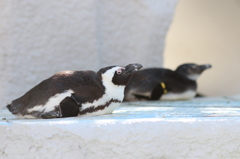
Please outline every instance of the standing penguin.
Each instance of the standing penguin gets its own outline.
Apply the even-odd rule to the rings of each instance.
[[[187,100],[195,97],[197,88],[197,84],[196,80],[203,71],[212,67],[208,64],[204,65],[198,65],[191,63],[186,63],[188,64],[183,64],[178,67],[175,71],[169,69],[159,68],[151,68],[142,70],[134,73],[131,78],[125,89],[125,96],[124,101],[148,100]]]
[[[132,74],[134,72],[140,69],[143,66],[139,64],[130,64],[125,67],[115,66],[111,66],[100,69],[98,72],[90,71],[66,71],[60,72],[45,80],[40,83],[25,94],[21,97],[15,100],[13,100],[11,104],[7,105],[8,110],[16,115],[26,118],[32,117],[39,118],[50,118],[69,117],[81,115],[98,115],[111,113],[119,106],[122,101],[124,97],[124,89]]]

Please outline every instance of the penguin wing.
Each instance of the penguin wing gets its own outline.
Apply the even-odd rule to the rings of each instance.
[[[146,100],[150,100],[151,96],[152,96],[152,92],[155,88],[158,84],[159,86],[159,80],[155,79],[157,78],[149,77],[150,76],[138,79],[131,79],[131,80],[127,86],[125,90],[125,100],[130,100],[130,101],[135,99]]]
[[[91,103],[95,100],[99,99],[100,98],[101,98],[104,93],[105,90],[104,89],[100,87],[96,87],[96,85],[87,85],[83,86],[80,86],[73,89],[74,92],[72,94],[72,98],[77,102],[80,104],[88,102]]]
[[[90,102],[90,103],[97,99],[101,97],[101,95],[105,92],[100,89],[100,88],[93,85],[83,85],[85,86],[80,86],[73,89],[74,92],[72,93],[70,97],[67,97],[60,102],[61,116],[62,117],[70,117],[77,116],[79,113],[80,108],[81,110],[82,103]]]
[[[151,85],[147,85],[152,87],[150,87],[148,92],[138,92],[132,94],[138,99],[143,100],[141,99],[146,100],[159,100],[160,98],[164,93],[164,89],[162,85],[162,83],[157,80],[153,80],[151,83]]]

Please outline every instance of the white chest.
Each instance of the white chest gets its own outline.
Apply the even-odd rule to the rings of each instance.
[[[91,103],[87,102],[82,104],[81,110],[82,112],[87,111],[87,113],[82,115],[99,115],[111,113],[120,105],[124,97],[124,90],[125,86],[117,86],[109,82],[103,82],[103,84],[105,87],[105,94],[100,98],[95,100]]]
[[[109,114],[113,112],[116,108],[118,108],[121,103],[117,103],[113,102],[111,103],[103,109],[100,109],[96,111],[90,112],[85,113],[87,114],[82,114],[85,116],[91,116],[100,115]]]

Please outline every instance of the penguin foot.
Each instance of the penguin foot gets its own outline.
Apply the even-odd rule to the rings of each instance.
[[[41,115],[41,118],[45,119],[58,118],[55,116],[53,116],[49,114],[45,114]]]
[[[59,109],[60,107],[61,117],[71,117],[78,116],[79,112],[79,106],[74,99],[70,97],[66,97],[60,104]]]
[[[159,100],[160,98],[164,93],[164,91],[161,85],[159,84],[157,84],[152,91],[150,97],[144,96],[145,95],[132,94],[134,95],[136,99],[141,100]]]
[[[75,101],[70,97],[66,97],[60,104],[59,106],[55,108],[55,110],[48,112],[44,112],[44,114],[38,114],[37,116],[42,118],[45,119],[57,118],[66,117],[71,117],[78,116],[79,111],[79,107]],[[37,115],[35,114],[34,114],[35,116]]]
[[[163,93],[163,89],[162,88],[158,83],[157,87],[156,85],[151,94],[151,96],[150,100],[159,100]]]
[[[134,95],[136,99],[141,100],[150,100],[150,98],[142,95],[132,94]]]
[[[41,118],[46,119],[56,118],[60,117],[60,115],[59,111],[55,110],[53,111],[51,111],[40,115]]]

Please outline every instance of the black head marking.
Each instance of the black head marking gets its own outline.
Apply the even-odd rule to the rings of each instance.
[[[138,70],[142,68],[142,65],[138,64],[130,64],[124,67],[122,67],[116,70],[112,79],[112,82],[116,85],[123,85],[125,86],[128,82],[133,73]]]
[[[208,64],[204,65],[199,65],[192,63],[185,63],[187,64],[183,64],[179,66],[176,70],[177,73],[182,75],[185,76],[195,75],[199,75],[205,70],[212,67],[211,66],[211,65]]]
[[[124,67],[118,66],[110,66],[103,68],[98,71],[98,73],[102,79],[110,81],[114,84],[117,85],[123,85],[125,86],[128,82],[133,72],[134,72],[142,68],[142,65],[138,64],[130,64]]]
[[[126,85],[128,82],[132,74],[128,73],[125,73],[123,70],[122,73],[117,73],[117,71],[116,71],[113,77],[112,82],[116,85]]]

